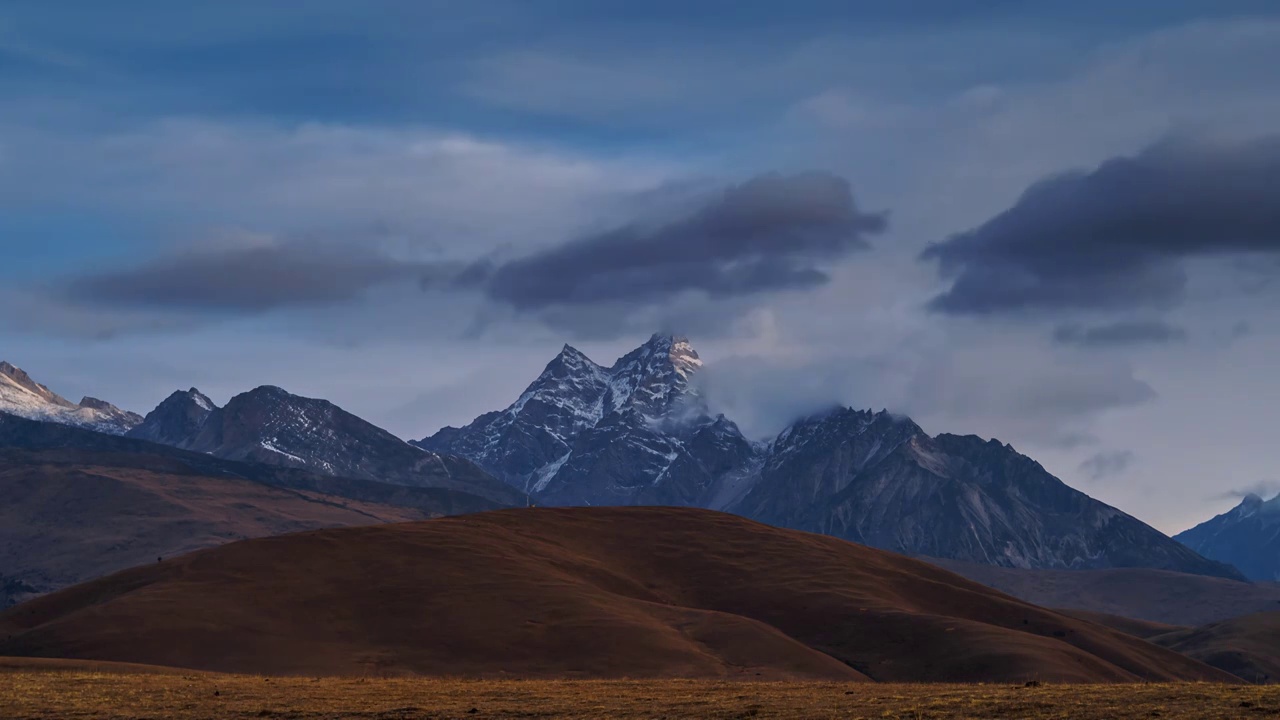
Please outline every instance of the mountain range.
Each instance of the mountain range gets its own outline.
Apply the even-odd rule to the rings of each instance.
[[[327,401],[293,395],[275,386],[264,386],[235,396],[222,408],[194,388],[173,393],[126,434],[130,437],[160,443],[224,459],[301,469],[332,476],[368,480],[415,487],[443,488],[479,495],[501,505],[524,505],[524,494],[493,478],[469,460],[422,450]]]
[[[196,388],[174,392],[144,417],[87,396],[79,405],[69,402],[6,361],[0,364],[0,413],[157,443],[229,460],[306,470],[323,475],[415,487],[447,489],[481,496],[500,506],[525,505],[525,495],[486,473],[469,460],[422,450],[325,400],[300,397],[274,386],[263,386],[238,395],[221,408]]]
[[[1131,516],[1071,488],[1007,444],[971,436],[929,435],[907,417],[842,407],[798,420],[770,441],[751,441],[728,417],[712,413],[693,378],[703,363],[685,338],[658,335],[606,368],[568,345],[508,408],[483,415],[463,428],[446,428],[415,443],[434,452],[462,455],[546,505],[682,505],[728,511],[771,524],[827,534],[897,552],[1024,568],[1146,567],[1240,579],[1234,567],[1205,558]]]
[[[606,368],[567,345],[510,407],[410,444],[328,402],[263,385],[219,405],[194,388],[173,393],[143,418],[92,398],[73,405],[10,364],[0,367],[0,606],[25,601],[0,617],[3,653],[140,661],[251,672],[495,672],[557,676],[589,666],[596,675],[730,676],[747,670],[776,678],[1016,680],[1024,674],[1067,680],[1276,678],[1275,621],[1280,585],[1247,582],[1229,561],[1266,580],[1275,554],[1275,501],[1250,496],[1237,508],[1174,539],[1066,485],[1006,443],[969,436],[928,434],[907,416],[840,407],[798,419],[772,439],[747,438],[732,420],[712,410],[698,383],[702,362],[686,339],[659,335]],[[286,619],[309,608],[354,622],[318,636],[319,615],[294,626]],[[673,507],[483,512],[527,504]],[[464,652],[423,652],[420,637],[451,632]],[[591,653],[600,642],[628,648],[624,663]],[[912,555],[1008,594],[997,593],[884,549]],[[247,633],[207,634],[213,615],[221,627],[258,628]],[[379,528],[292,534],[296,531],[377,524]],[[904,636],[928,652],[899,653]],[[466,514],[446,524],[405,521]],[[135,634],[123,644],[114,628],[125,625]],[[163,596],[163,613],[146,611]],[[512,658],[513,641],[528,652]]]
[[[1280,494],[1268,501],[1256,494],[1249,494],[1233,509],[1179,534],[1174,538],[1201,554],[1235,566],[1251,579],[1259,581],[1280,582]]]
[[[1007,444],[972,436],[930,435],[907,416],[841,407],[798,419],[772,439],[749,438],[726,416],[712,410],[697,380],[703,362],[685,337],[657,335],[606,367],[567,344],[510,406],[410,443],[324,400],[302,397],[269,385],[237,395],[221,407],[194,388],[174,392],[143,418],[88,398],[75,407],[9,364],[0,367],[8,394],[0,396],[0,412],[94,429],[230,461],[302,470],[321,476],[458,492],[502,506],[668,505],[727,511],[774,525],[821,533],[901,553],[1015,568],[1054,569],[1147,568],[1244,579],[1214,547],[1199,553],[1124,513],[1071,488]]]

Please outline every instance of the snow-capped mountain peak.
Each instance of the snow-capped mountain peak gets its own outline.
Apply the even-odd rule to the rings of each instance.
[[[661,471],[681,458],[680,443],[672,437],[714,422],[688,380],[703,364],[687,338],[658,334],[606,368],[567,344],[513,404],[502,411],[481,416],[465,428],[447,428],[416,443],[425,449],[468,456],[517,487],[547,489],[563,474],[583,471],[580,464],[595,455],[588,445],[614,443],[616,452],[628,446]]]
[[[84,396],[79,403],[79,407],[100,410],[119,409],[110,403],[90,396]]]
[[[1262,497],[1255,493],[1248,493],[1242,500],[1235,510],[1242,516],[1248,516],[1257,512],[1262,508],[1264,501]]]
[[[689,386],[690,377],[703,366],[701,360],[686,338],[667,335],[654,335],[643,345],[619,359],[608,371],[610,390],[607,406],[609,412],[620,412],[633,408],[648,418],[661,418],[669,416],[675,408],[686,414],[688,407],[680,407],[682,399],[686,403],[693,393]]]
[[[637,363],[642,367],[655,372],[660,372],[669,369],[686,379],[702,367],[703,363],[687,338],[682,336],[654,334],[647,342],[618,361],[611,370],[617,372],[625,366],[633,366]]]
[[[58,395],[33,379],[23,370],[5,361],[0,361],[0,387],[7,387],[9,391],[17,397],[22,397],[16,393],[32,396],[27,402],[51,405],[67,408],[76,408],[75,404]]]
[[[33,379],[23,370],[7,362],[0,362],[0,411],[28,419],[52,422],[118,435],[124,434],[142,421],[142,417],[133,413],[124,411],[109,403],[92,397],[85,397],[79,404],[70,402]]]
[[[565,345],[560,354],[555,357],[512,405],[505,410],[505,414],[513,419],[527,411],[535,415],[550,413],[558,416],[555,433],[559,436],[574,432],[599,420],[603,412],[602,398],[607,385],[606,371],[572,346]]]
[[[686,338],[678,338],[673,342],[670,357],[677,373],[686,379],[702,367],[703,363]]]
[[[186,393],[193,403],[204,410],[211,411],[218,407],[207,397],[196,388],[192,386]]]
[[[129,436],[154,442],[171,445],[178,445],[198,433],[213,412],[218,409],[214,403],[194,387],[186,391],[175,391],[146,416],[141,424],[129,431]]]
[[[1208,558],[1235,565],[1251,579],[1270,582],[1280,581],[1280,494],[1267,501],[1255,492],[1245,496],[1240,503],[1230,510],[1175,536],[1173,538]]]
[[[560,353],[553,362],[559,361],[568,366],[595,366],[595,363],[581,351],[569,344],[564,344]]]

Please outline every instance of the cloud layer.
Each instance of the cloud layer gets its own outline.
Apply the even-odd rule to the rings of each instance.
[[[380,286],[421,287],[416,304],[449,303],[453,313],[476,313],[474,324],[481,328],[511,315],[536,315],[544,324],[587,337],[616,337],[637,327],[716,332],[772,292],[811,289],[828,283],[830,269],[851,254],[869,248],[868,238],[886,229],[886,216],[859,210],[847,181],[832,174],[813,172],[794,175],[764,174],[714,191],[701,182],[636,194],[628,221],[569,241],[533,243],[533,251],[511,260],[494,260],[502,251],[485,252],[481,242],[468,260],[461,245],[435,252],[432,243],[406,239],[382,229],[278,237],[268,234],[245,234],[249,242],[205,243],[169,252],[124,269],[96,270],[63,281],[49,300],[85,312],[138,310],[191,321],[210,315],[253,315],[278,309],[352,305]]]
[[[1280,481],[1264,480],[1242,487],[1232,488],[1214,497],[1213,499],[1225,499],[1238,501],[1252,495],[1267,499],[1280,496]]]
[[[518,309],[541,309],[558,305],[577,306],[598,303],[654,303],[676,292],[699,291],[713,297],[732,297],[770,291],[814,287],[830,279],[821,266],[868,247],[867,237],[885,230],[885,216],[859,211],[846,180],[826,173],[809,173],[790,176],[767,174],[730,187],[687,216],[653,225],[634,223],[575,240],[492,268],[485,285],[488,296]]]
[[[135,268],[86,275],[72,279],[64,290],[66,297],[79,303],[203,312],[255,313],[288,306],[318,306],[354,300],[371,288],[384,283],[414,279],[421,281],[446,277],[457,270],[457,264],[400,262],[375,252],[362,252],[352,248],[327,248],[294,243],[185,254],[159,259]]]
[[[953,282],[949,289],[932,300],[930,308],[941,313],[986,315],[1020,311],[1036,312],[1093,309],[1162,308],[1181,301],[1188,285],[1184,262],[1187,258],[1248,253],[1280,254],[1280,137],[1275,136],[1242,143],[1169,141],[1151,147],[1135,156],[1111,159],[1093,171],[1069,173],[1046,179],[1028,189],[1012,207],[974,230],[956,235],[927,249],[921,257],[938,261],[942,274]]]

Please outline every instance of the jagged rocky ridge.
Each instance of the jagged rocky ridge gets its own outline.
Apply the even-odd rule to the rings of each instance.
[[[701,361],[686,339],[655,335],[649,342],[618,360],[612,367],[602,367],[568,345],[507,410],[485,414],[464,428],[447,428],[414,444],[431,451],[466,456],[511,485],[535,495],[545,505],[661,505],[714,506],[710,499],[740,470],[749,465],[757,452],[732,422],[709,414],[699,394],[688,383]]]
[[[263,386],[234,397],[222,408],[195,389],[173,393],[127,435],[229,460],[303,469],[330,476],[375,481],[414,487],[442,488],[473,494],[502,505],[524,505],[526,495],[494,478],[467,459],[421,450],[325,400],[301,397],[274,386]]]
[[[163,401],[145,417],[144,421],[127,433],[130,437],[166,445],[181,446],[186,443],[197,434],[217,407],[211,400],[194,387],[186,391],[176,391]]]
[[[683,505],[725,510],[776,525],[828,534],[892,551],[1013,567],[1064,568],[1146,567],[1238,578],[1235,568],[1205,558],[1136,519],[1071,488],[1007,445],[970,436],[930,436],[907,417],[842,408],[797,421],[770,442],[750,442],[730,419],[710,412],[690,378],[703,364],[685,338],[657,335],[607,368],[568,345],[506,410],[485,414],[463,428],[446,428],[416,443],[425,449],[469,458],[494,475],[549,505]]]
[[[31,420],[52,422],[121,436],[143,421],[142,416],[121,409],[107,402],[86,396],[78,403],[72,403],[34,380],[23,370],[7,362],[0,362],[0,411]]]
[[[1234,508],[1174,537],[1178,541],[1205,557],[1234,565],[1253,581],[1280,582],[1280,495],[1265,501],[1257,494],[1249,494]]]

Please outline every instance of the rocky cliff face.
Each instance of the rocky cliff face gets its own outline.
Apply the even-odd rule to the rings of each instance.
[[[1198,553],[1214,560],[1234,565],[1254,581],[1280,582],[1280,495],[1267,501],[1255,494],[1251,494],[1232,510],[1175,536],[1176,540]]]
[[[950,435],[930,436],[907,417],[842,408],[799,420],[770,442],[750,442],[730,419],[710,414],[690,379],[703,364],[686,339],[657,335],[607,368],[567,346],[507,410],[485,414],[464,428],[446,428],[416,444],[429,450],[462,455],[546,505],[682,505],[723,509],[776,525],[832,535],[897,552],[1024,568],[1148,567],[1239,578],[1235,569],[1202,557],[1141,522],[1062,483],[1033,461],[1000,442]]]

